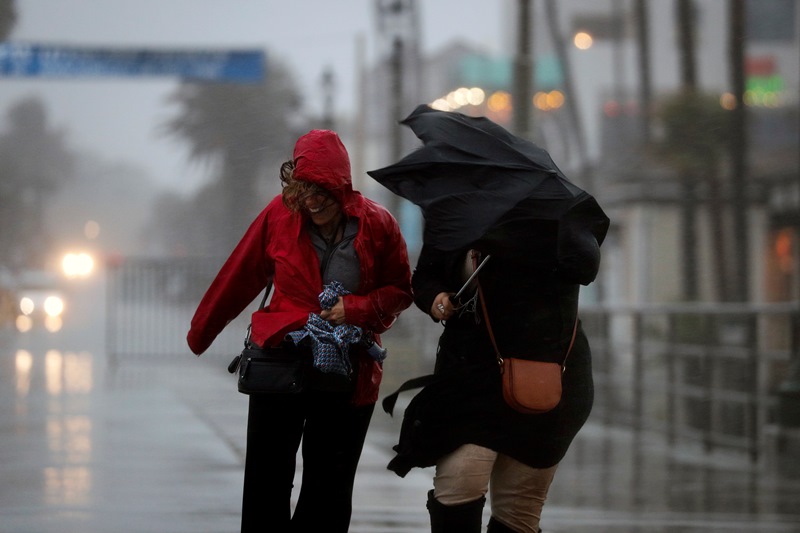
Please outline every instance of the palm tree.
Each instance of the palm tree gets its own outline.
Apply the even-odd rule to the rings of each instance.
[[[662,101],[660,116],[664,131],[663,143],[658,147],[667,158],[670,164],[681,176],[696,177],[703,176],[708,186],[709,215],[711,236],[710,241],[714,247],[713,257],[715,272],[716,292],[723,301],[728,299],[730,285],[726,267],[727,263],[723,217],[720,180],[721,161],[730,139],[730,115],[718,104],[718,96],[695,91],[679,93]],[[683,244],[693,250],[696,244],[693,240]],[[696,204],[693,199],[686,203]]]
[[[169,99],[179,107],[179,112],[164,124],[166,133],[187,142],[190,147],[190,158],[213,163],[218,170],[214,183],[207,186],[216,190],[224,215],[224,223],[215,225],[213,230],[218,238],[228,246],[239,238],[247,224],[264,204],[264,199],[259,190],[259,180],[266,171],[272,174],[277,188],[277,167],[280,162],[289,158],[297,134],[300,101],[296,87],[287,69],[276,62],[272,62],[265,80],[256,84],[184,82]]]
[[[56,190],[72,177],[74,157],[67,147],[64,138],[66,132],[50,127],[44,104],[37,97],[29,97],[13,105],[8,112],[8,128],[5,134],[0,135],[0,216],[0,249],[4,249],[3,260],[15,266],[32,266],[42,268],[46,259],[45,254],[48,249],[44,225],[44,214],[47,207],[47,201]]]

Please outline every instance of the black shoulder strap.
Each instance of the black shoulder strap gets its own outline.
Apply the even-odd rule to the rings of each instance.
[[[258,310],[263,309],[265,306],[273,285],[273,279],[269,278],[264,291],[264,295],[259,305]],[[249,349],[250,345],[250,340],[251,328],[252,324],[248,324],[248,325],[244,342],[244,347]]]
[[[391,416],[393,416],[394,407],[400,393],[413,389],[422,388],[435,382],[441,377],[434,374],[430,374],[410,379],[403,383],[396,391],[384,398],[382,402],[383,410]]]
[[[267,300],[272,288],[273,283],[273,279],[271,278],[270,277],[265,287],[264,295],[261,302],[259,306],[259,309],[263,309],[265,307],[266,303]]]

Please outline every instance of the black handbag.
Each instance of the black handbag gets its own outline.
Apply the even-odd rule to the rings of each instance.
[[[251,325],[247,327],[243,351],[232,360],[228,367],[230,373],[237,373],[238,392],[249,395],[258,394],[295,394],[303,391],[305,387],[308,360],[302,350],[295,349],[287,344],[277,347],[261,348],[251,343],[250,338]],[[271,288],[271,281],[267,286],[259,309],[263,308]]]
[[[229,368],[232,373],[238,371],[238,391],[244,394],[295,394],[303,391],[305,387],[306,359],[299,353],[279,348],[264,348],[252,347],[243,349],[241,354],[236,357]]]

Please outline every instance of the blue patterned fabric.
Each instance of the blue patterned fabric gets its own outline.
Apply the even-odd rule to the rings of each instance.
[[[352,367],[349,356],[349,346],[361,341],[363,333],[361,327],[345,324],[335,326],[324,320],[317,313],[309,313],[308,321],[302,330],[292,331],[288,335],[297,346],[307,338],[311,341],[314,368],[326,373],[333,373],[350,376],[352,372]],[[350,293],[337,280],[324,287],[323,291],[319,296],[320,305],[323,310],[330,309],[335,305],[339,297]]]

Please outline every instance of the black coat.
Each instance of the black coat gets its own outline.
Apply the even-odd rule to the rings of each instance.
[[[534,468],[546,468],[557,464],[564,456],[571,442],[590,414],[593,401],[593,385],[589,344],[579,323],[574,344],[566,361],[561,404],[546,414],[521,414],[508,407],[503,400],[499,367],[478,303],[474,308],[448,320],[439,341],[434,377],[411,401],[405,413],[396,456],[389,464],[390,469],[403,476],[412,468],[432,466],[444,455],[467,443],[477,444],[510,456]],[[516,216],[530,211],[530,206],[520,205],[474,247],[492,258],[478,274],[496,339],[501,355],[560,362],[568,349],[577,317],[579,285],[593,281],[599,265],[599,244],[584,235],[564,237],[569,225],[546,220],[522,220]],[[463,265],[467,251],[444,252],[424,246],[412,279],[417,307],[429,314],[435,295],[441,292],[456,292],[463,282]]]

